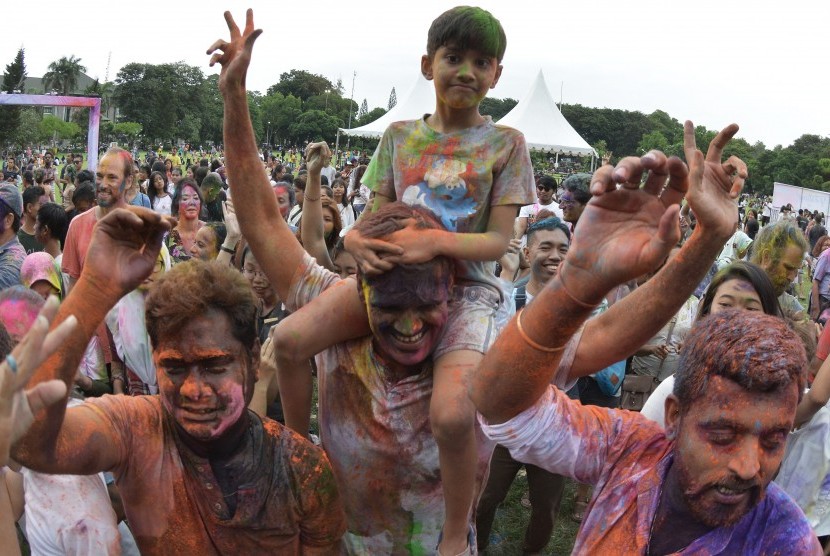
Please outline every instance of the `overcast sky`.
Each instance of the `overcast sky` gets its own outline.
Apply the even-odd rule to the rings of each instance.
[[[827,32],[830,4],[827,0],[794,0],[787,2],[760,0],[697,0],[682,2],[588,0],[584,2],[559,2],[539,0],[482,0],[477,4],[491,11],[503,23],[508,41],[502,78],[491,97],[522,99],[539,69],[544,71],[551,93],[557,101],[562,88],[564,102],[641,111],[664,110],[674,117],[719,129],[733,120],[742,126],[739,135],[752,142],[761,140],[770,148],[777,144],[787,145],[804,133],[830,136],[830,39]],[[257,43],[248,80],[249,88],[263,92],[285,72],[297,68],[324,75],[334,82],[341,77],[348,97],[355,71],[354,100],[385,108],[393,86],[400,102],[417,77],[430,22],[456,2],[441,0],[399,2],[394,0],[304,1],[224,0],[111,2],[87,1],[82,4],[44,0],[34,3],[15,1],[5,2],[0,40],[0,70],[13,59],[19,46],[25,46],[28,75],[41,77],[51,62],[69,54],[80,57],[90,76],[105,80],[108,54],[112,53],[108,77],[113,80],[121,66],[131,62],[160,63],[182,61],[212,73],[205,50],[215,39],[228,37],[222,12],[230,6],[235,17],[244,22],[245,7],[254,7],[256,25],[265,31]]]

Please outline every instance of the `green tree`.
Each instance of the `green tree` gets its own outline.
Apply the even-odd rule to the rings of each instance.
[[[70,140],[75,138],[81,133],[81,128],[74,122],[66,122],[52,115],[45,115],[38,124],[38,134],[40,139],[44,141],[51,139],[53,143],[57,140]]]
[[[142,125],[136,122],[120,122],[113,125],[113,130],[112,130],[118,139],[126,143],[132,143],[136,141],[142,132]]]
[[[267,90],[267,94],[271,94],[277,92],[285,96],[292,95],[304,101],[309,98],[316,95],[323,95],[328,91],[332,92],[337,90],[334,84],[325,77],[302,70],[292,69],[291,71],[280,75],[280,80],[277,84],[273,85]]]
[[[669,140],[659,131],[655,131],[645,134],[642,138],[639,144],[638,150],[640,154],[645,154],[652,150],[658,150],[665,153],[669,146]]]
[[[2,85],[2,91],[9,94],[19,93],[24,93],[24,88],[26,76],[25,57],[24,49],[20,47],[14,60],[6,65]],[[12,141],[16,135],[20,124],[21,112],[21,107],[17,106],[4,106],[0,108],[0,136],[3,142]]]
[[[361,104],[357,115],[357,119],[359,120],[364,117],[368,112],[368,106],[367,99],[364,98],[362,103]]]
[[[299,98],[292,95],[285,96],[280,93],[274,92],[270,92],[260,100],[263,121],[270,124],[272,144],[280,144],[286,142],[289,138],[289,130],[292,123],[299,119],[302,112],[302,103]]]
[[[299,144],[306,141],[311,142],[324,140],[332,143],[335,138],[339,124],[337,118],[322,111],[318,110],[311,110],[301,114],[299,118],[289,126],[289,136]]]
[[[397,103],[397,97],[395,87],[393,87],[390,93],[390,94],[387,107],[387,111],[392,109]]]
[[[114,112],[111,116],[110,112],[114,110],[112,99],[115,87],[114,83],[110,82],[101,83],[98,79],[95,79],[93,83],[84,90],[84,95],[101,98],[101,114],[104,119],[114,119]]]
[[[479,110],[482,115],[490,115],[494,121],[497,121],[503,117],[515,107],[519,103],[515,99],[509,98],[500,99],[488,97],[485,97],[479,105]]]
[[[353,127],[359,127],[365,125],[374,121],[386,114],[387,110],[380,107],[377,107],[367,112],[362,118],[361,118],[354,122]]]
[[[194,141],[200,138],[202,127],[201,113],[206,106],[207,89],[204,85],[205,79],[201,69],[180,62],[160,65],[134,63],[128,64],[120,69],[115,80],[116,85],[114,99],[120,108],[123,119],[140,123],[148,140],[153,141],[160,140],[169,141],[188,136]]]
[[[43,77],[43,82],[44,92],[56,92],[65,96],[75,91],[78,79],[81,73],[86,71],[86,67],[81,64],[81,59],[70,54],[69,58],[63,57],[56,61],[49,64],[48,70]]]

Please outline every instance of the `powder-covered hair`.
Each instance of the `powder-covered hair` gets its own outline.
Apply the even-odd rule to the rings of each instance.
[[[570,231],[567,225],[562,222],[557,216],[551,216],[536,221],[527,228],[527,244],[530,245],[535,233],[541,230],[549,230],[547,231],[559,230],[563,232],[570,242],[571,236]]]
[[[764,256],[768,256],[773,265],[779,264],[785,251],[789,245],[796,245],[805,254],[809,249],[809,245],[800,229],[797,225],[789,221],[783,220],[763,227],[753,241],[751,261],[756,264],[761,264]]]
[[[255,314],[256,304],[249,284],[241,274],[226,264],[192,259],[177,265],[159,279],[150,290],[146,300],[146,326],[153,346],[157,347],[160,339],[174,337],[196,315],[204,315],[211,309],[220,310],[228,316],[234,338],[241,342],[250,356],[257,339]]]
[[[401,202],[394,202],[382,206],[377,212],[368,213],[357,221],[354,227],[363,237],[370,239],[381,239],[403,229],[413,220],[417,229],[445,229],[439,220],[428,210],[420,207],[411,206]],[[413,265],[397,265],[390,271],[378,275],[364,276],[358,267],[358,284],[365,282],[368,286],[377,287],[383,287],[393,284],[400,279],[400,273],[422,273],[429,271],[441,276],[445,276],[447,280],[447,287],[451,286],[455,270],[454,260],[448,257],[440,256],[427,262]]]
[[[112,155],[117,157],[121,160],[123,167],[123,171],[125,180],[135,175],[135,169],[132,156],[130,152],[120,147],[111,147],[105,152],[104,157]]]
[[[583,205],[588,203],[592,196],[590,192],[590,186],[592,178],[592,174],[588,173],[577,173],[569,176],[562,182],[561,187],[571,193],[576,201]]]
[[[763,392],[784,391],[795,385],[800,399],[806,382],[805,366],[807,362],[804,345],[783,318],[754,312],[731,309],[711,315],[697,322],[687,337],[678,364],[673,393],[678,398],[681,413],[685,412],[697,399],[705,396],[710,376],[720,376],[735,382],[750,392]]]
[[[474,49],[488,56],[496,58],[499,64],[502,60],[506,49],[506,35],[499,21],[489,12],[481,8],[468,6],[458,6],[445,12],[433,21],[428,32],[427,55],[431,60],[439,48],[443,46],[451,46],[460,50]]]

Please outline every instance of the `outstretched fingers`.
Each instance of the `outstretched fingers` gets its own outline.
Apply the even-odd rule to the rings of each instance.
[[[730,140],[732,139],[739,129],[738,125],[733,123],[721,130],[710,143],[709,147],[706,154],[706,161],[711,162],[720,163],[723,155],[723,150]]]
[[[640,158],[630,156],[622,159],[617,165],[613,174],[613,178],[616,183],[622,183],[624,188],[636,190],[640,188],[644,168]]]
[[[592,180],[590,191],[594,196],[600,196],[606,193],[612,192],[616,190],[616,183],[613,178],[614,167],[610,165],[604,165],[595,171]]]
[[[669,177],[668,183],[660,196],[661,200],[666,207],[676,204],[679,205],[689,189],[689,169],[685,163],[676,156],[668,157],[667,166]]]
[[[733,176],[732,181],[732,187],[729,193],[730,197],[737,198],[741,192],[745,181],[748,176],[748,169],[746,163],[738,157],[732,154],[723,165],[723,167],[727,174]]]
[[[669,173],[667,163],[667,158],[661,151],[652,150],[641,158],[641,163],[644,168],[649,171],[643,190],[652,195],[659,196],[666,184]]]
[[[689,170],[689,179],[692,184],[699,184],[702,182],[704,167],[704,160],[702,152],[697,148],[695,134],[694,125],[690,120],[686,120],[684,124],[684,151]]]

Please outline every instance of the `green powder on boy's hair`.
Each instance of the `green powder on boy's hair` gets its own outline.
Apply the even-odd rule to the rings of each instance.
[[[427,54],[431,59],[441,46],[451,46],[463,50],[471,48],[481,51],[485,55],[494,57],[501,63],[506,47],[506,37],[500,22],[489,12],[481,8],[468,6],[459,6],[445,12],[432,23],[428,35]]]

